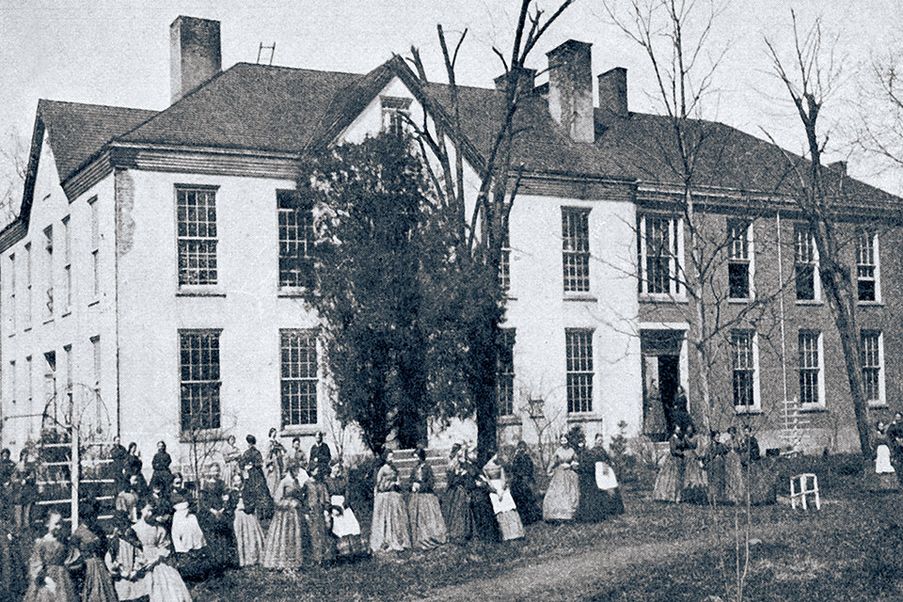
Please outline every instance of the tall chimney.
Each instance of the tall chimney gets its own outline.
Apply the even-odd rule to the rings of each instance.
[[[518,77],[517,86],[520,96],[526,96],[533,92],[537,70],[528,68],[520,68],[520,73]],[[497,90],[502,92],[506,91],[508,83],[508,73],[503,73],[495,78],[494,82]]]
[[[220,72],[222,67],[221,54],[220,21],[178,16],[170,27],[171,73],[171,103],[174,103],[188,93]]]
[[[547,53],[549,68],[548,107],[552,118],[565,128],[572,140],[580,142],[594,142],[595,131],[592,83],[591,52],[591,43],[569,40]]]
[[[628,117],[627,88],[627,72],[626,68],[620,67],[616,67],[599,75],[597,79],[599,92],[599,108],[607,111],[621,117]]]

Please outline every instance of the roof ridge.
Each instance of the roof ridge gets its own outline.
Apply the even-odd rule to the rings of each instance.
[[[38,98],[38,104],[51,104],[77,106],[102,108],[107,109],[113,109],[148,112],[158,113],[159,111],[152,109],[148,109],[136,107],[131,107],[119,105],[114,105],[73,101],[56,100],[45,98]]]
[[[326,69],[314,69],[299,67],[294,67],[282,65],[266,65],[258,63],[253,63],[245,61],[238,61],[230,69],[237,66],[247,66],[266,69],[276,69],[292,71],[300,71],[314,73],[326,73],[342,75],[357,76],[359,77],[367,74],[369,71],[365,73],[345,71]]]

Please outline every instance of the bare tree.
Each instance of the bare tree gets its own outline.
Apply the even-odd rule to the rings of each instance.
[[[25,139],[17,130],[10,128],[6,133],[0,143],[0,227],[4,226],[9,223],[15,218],[21,199],[28,166],[28,146]]]
[[[479,454],[485,461],[497,445],[497,366],[499,325],[503,318],[504,294],[497,280],[509,214],[518,191],[521,170],[513,167],[512,146],[515,138],[523,132],[516,127],[516,114],[524,96],[532,91],[523,85],[534,76],[526,67],[538,43],[574,0],[563,0],[552,12],[543,11],[535,0],[521,0],[511,48],[508,52],[493,48],[504,70],[504,88],[495,126],[488,148],[474,156],[472,142],[466,139],[462,125],[462,110],[457,79],[457,59],[467,34],[466,29],[451,44],[441,24],[437,25],[438,40],[443,55],[448,94],[440,100],[427,92],[430,82],[418,49],[412,46],[410,62],[422,93],[418,99],[424,105],[425,115],[422,124],[411,123],[424,155],[435,160],[427,161],[430,178],[441,200],[456,218],[454,245],[450,258],[461,273],[479,274],[492,280],[491,290],[484,290],[478,303],[485,303],[485,310],[471,312],[466,336],[469,359],[467,382],[476,416]],[[464,176],[466,159],[471,160],[479,178],[479,188],[473,211],[467,216]]]
[[[850,198],[846,189],[847,181],[845,174],[836,177],[821,164],[828,138],[821,133],[819,118],[840,77],[842,67],[834,60],[833,45],[823,35],[821,19],[817,18],[808,30],[801,32],[795,11],[791,11],[794,47],[790,59],[784,58],[769,38],[764,38],[774,70],[796,108],[805,137],[807,154],[805,162],[785,153],[788,165],[793,171],[799,191],[792,197],[807,223],[818,250],[820,282],[829,302],[841,342],[862,454],[867,455],[870,449],[868,414],[863,382],[860,352],[860,333],[857,322],[857,295],[850,269],[844,258],[844,237],[841,227],[841,214]]]

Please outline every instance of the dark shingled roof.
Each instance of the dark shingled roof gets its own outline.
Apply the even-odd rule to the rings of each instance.
[[[113,138],[127,132],[153,116],[157,113],[146,110],[67,102],[40,100],[38,106],[38,118],[42,120],[47,131],[61,181],[65,181],[77,172],[79,168]]]
[[[396,57],[364,75],[237,63],[161,112],[46,101],[39,103],[40,116],[48,127],[62,181],[68,178],[103,146],[114,139],[125,143],[245,149],[299,154],[312,145],[334,140],[396,73],[411,85],[412,72]],[[523,164],[527,171],[566,173],[581,176],[635,179],[643,183],[678,184],[673,136],[667,117],[632,112],[624,119],[596,109],[596,144],[573,142],[549,114],[544,97],[537,93],[524,99],[515,121],[514,165]],[[776,146],[724,124],[692,120],[690,130],[706,137],[695,173],[695,183],[700,186],[769,194],[794,192],[794,180],[784,152]],[[459,91],[463,132],[477,154],[486,157],[503,114],[504,94],[494,89],[461,86]],[[846,191],[862,199],[900,205],[901,199],[851,178],[843,178]],[[449,109],[449,87],[429,83],[422,92],[436,104]]]

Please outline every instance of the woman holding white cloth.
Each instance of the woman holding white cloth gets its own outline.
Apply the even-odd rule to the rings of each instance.
[[[525,534],[521,519],[511,493],[504,469],[499,461],[498,454],[494,454],[483,467],[483,475],[490,485],[490,500],[500,529],[502,540],[506,541],[523,538]]]

